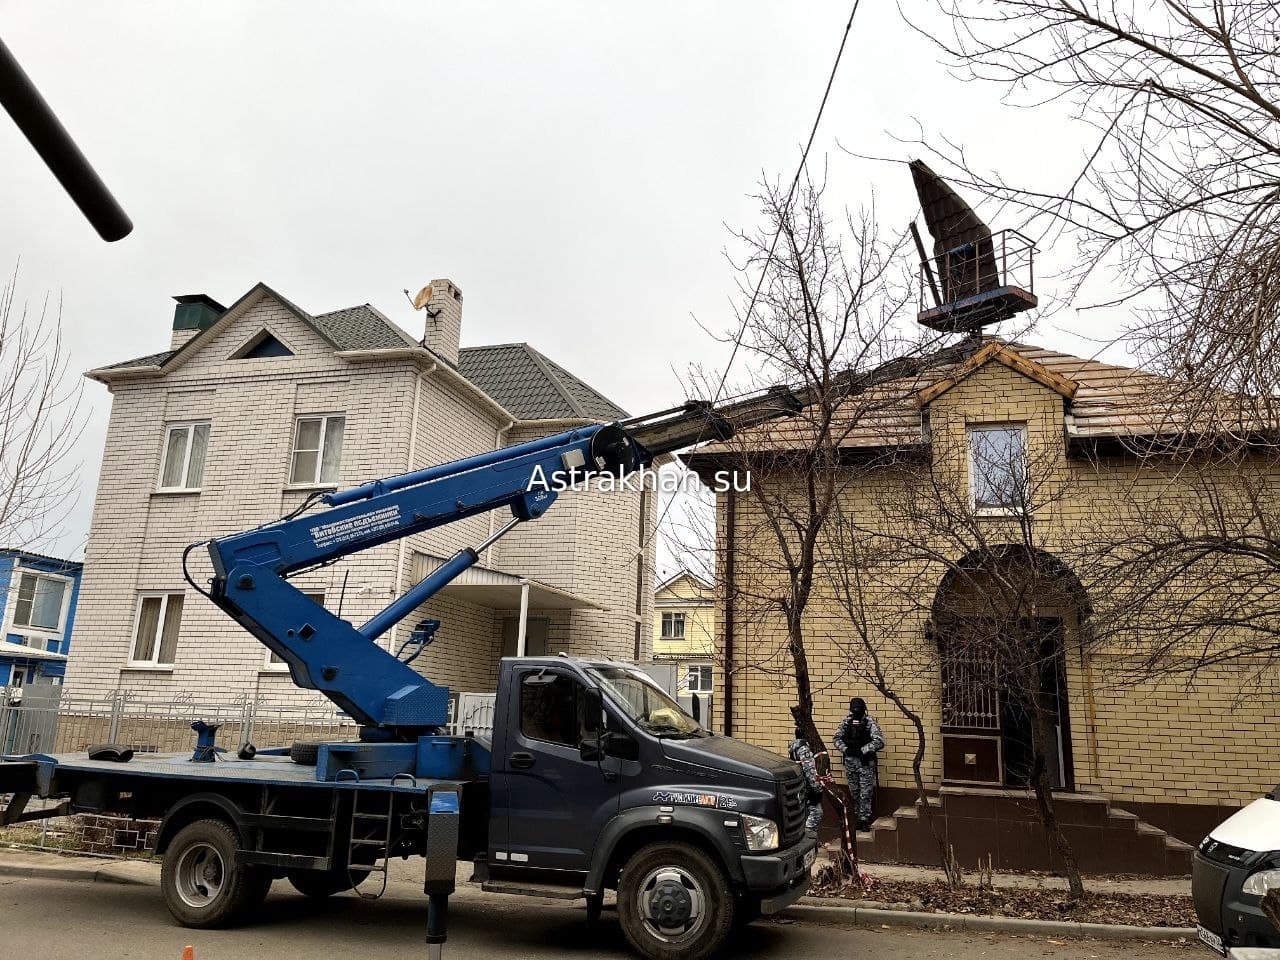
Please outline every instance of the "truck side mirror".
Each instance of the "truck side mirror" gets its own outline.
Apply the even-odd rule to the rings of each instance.
[[[615,733],[607,733],[604,740],[604,751],[607,756],[623,760],[639,760],[639,743],[627,734]]]
[[[605,721],[602,692],[597,688],[587,688],[583,690],[582,705],[583,712],[581,722],[582,732],[586,735],[594,735],[598,738],[600,733],[605,727]]]

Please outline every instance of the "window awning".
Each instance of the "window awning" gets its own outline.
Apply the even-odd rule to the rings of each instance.
[[[523,577],[503,571],[476,565],[467,570],[439,592],[443,596],[450,596],[492,609],[516,609],[520,608],[522,587],[528,583],[528,609],[533,610],[589,609],[605,610],[604,606],[586,598],[527,577]],[[415,585],[442,565],[446,559],[414,551],[412,567],[412,578]]]

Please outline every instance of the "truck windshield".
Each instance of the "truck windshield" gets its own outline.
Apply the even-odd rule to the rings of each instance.
[[[709,735],[698,722],[683,711],[678,703],[643,673],[620,667],[601,667],[588,670],[630,719],[650,733],[660,737],[694,737]]]

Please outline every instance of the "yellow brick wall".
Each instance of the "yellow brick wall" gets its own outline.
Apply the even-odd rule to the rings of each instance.
[[[1049,598],[1033,614],[1064,618],[1066,679],[1076,786],[1122,802],[1246,802],[1280,782],[1280,725],[1275,724],[1273,699],[1242,694],[1253,671],[1248,664],[1202,671],[1192,680],[1182,677],[1142,683],[1122,683],[1117,666],[1124,651],[1112,644],[1084,645],[1075,613]],[[1115,534],[1107,525],[1127,522],[1116,506],[1138,496],[1180,497],[1195,510],[1195,493],[1177,479],[1140,472],[1134,462],[1116,459],[1093,462],[1067,456],[1062,395],[998,363],[992,361],[934,401],[926,411],[934,478],[954,482],[959,496],[968,496],[967,424],[1025,423],[1036,510],[1031,528],[1032,545],[1059,558],[1068,558],[1086,537]],[[785,582],[757,506],[750,493],[737,495],[735,580],[751,594],[736,603],[732,734],[780,751],[791,737],[790,705],[795,702],[793,671],[780,610],[768,597],[782,597]],[[928,737],[924,771],[927,785],[940,785],[941,682],[935,642],[927,636],[928,609],[946,567],[920,559],[862,570],[868,628],[884,658],[895,689],[922,717]],[[821,577],[805,625],[818,728],[829,738],[845,712],[850,695],[863,695],[884,729],[888,744],[879,771],[883,786],[912,787],[910,763],[915,744],[914,729],[895,707],[874,693],[859,673],[851,622],[829,578]],[[894,522],[885,504],[899,502],[927,470],[884,469],[863,475],[848,492],[841,509],[867,527]],[[1019,542],[1024,534],[1007,518],[981,519],[981,537],[986,543]],[[723,627],[726,503],[718,498],[718,622]],[[929,545],[954,561],[966,552],[963,536],[950,541],[940,534]],[[723,629],[717,634],[717,691],[724,691]],[[784,485],[795,480],[757,475],[752,482]],[[724,724],[724,697],[717,694],[715,723]],[[1086,584],[1091,571],[1076,570]]]

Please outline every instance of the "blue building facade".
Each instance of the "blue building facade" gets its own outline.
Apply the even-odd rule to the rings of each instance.
[[[3,614],[0,632],[0,686],[19,687],[40,678],[60,682],[64,676],[71,639],[83,565],[79,562],[65,560],[17,549],[0,548],[0,610]]]

